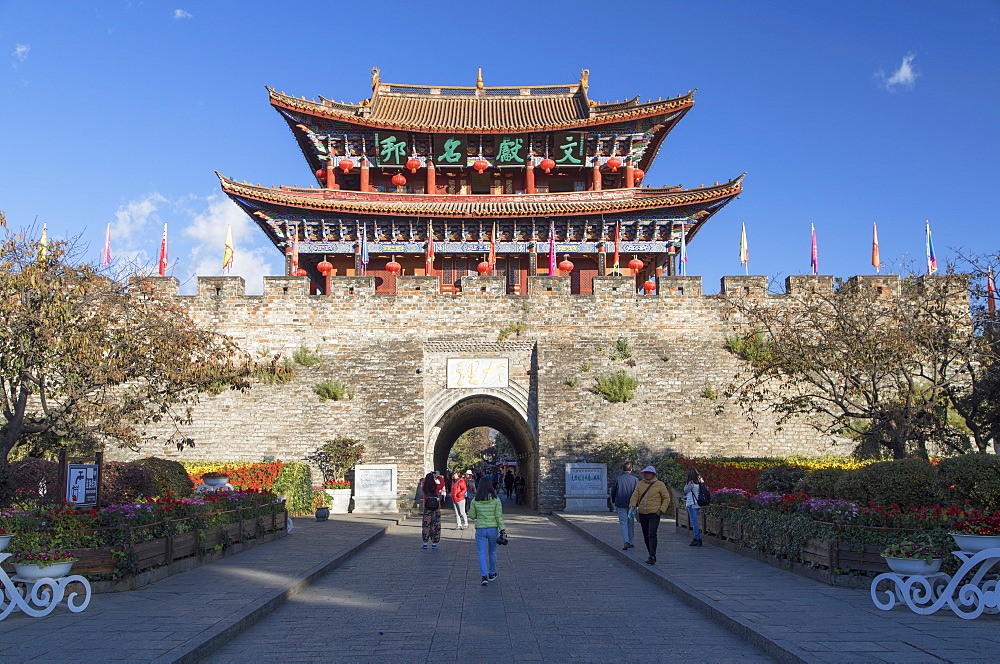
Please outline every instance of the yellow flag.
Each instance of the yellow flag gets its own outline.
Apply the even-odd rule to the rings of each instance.
[[[227,228],[227,233],[225,241],[224,250],[222,270],[225,272],[231,269],[234,256],[234,251],[231,227],[231,223]]]
[[[874,266],[880,275],[880,264],[879,245],[877,233],[877,223],[873,221],[873,240],[871,261],[873,268]]]
[[[43,228],[41,233],[41,237],[39,243],[39,255],[40,259],[45,259],[47,256],[47,248],[48,244],[47,235],[47,228],[46,224],[43,224]]]

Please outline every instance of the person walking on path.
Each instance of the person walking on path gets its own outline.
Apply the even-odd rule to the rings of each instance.
[[[665,484],[657,478],[657,472],[654,466],[650,465],[640,471],[641,480],[637,484],[632,494],[629,505],[635,508],[642,531],[645,545],[649,556],[645,562],[653,566],[656,562],[657,538],[657,531],[661,516],[668,511],[671,501],[671,495]]]
[[[462,479],[458,471],[452,473],[452,481],[450,491],[457,522],[456,529],[461,530],[467,529],[468,525],[468,519],[466,511],[467,486],[466,481]]]
[[[701,508],[698,502],[698,494],[700,489],[703,484],[703,480],[698,473],[696,469],[692,466],[687,469],[686,474],[687,482],[684,487],[685,503],[693,533],[693,539],[689,546],[702,546],[703,544],[701,537],[700,526],[698,517]]]
[[[476,543],[481,574],[481,585],[485,586],[497,578],[497,540],[501,533],[505,533],[505,525],[502,514],[502,504],[494,488],[492,479],[486,476],[479,483],[476,495],[469,512],[469,518],[475,520],[476,538]]]
[[[512,470],[508,469],[505,474],[503,479],[506,496],[508,499],[512,497],[514,488],[515,478],[514,474]]]
[[[515,478],[514,488],[515,496],[515,504],[520,505],[525,502],[526,483],[524,477],[519,473]]]
[[[422,483],[423,503],[422,531],[423,549],[427,549],[429,540],[432,549],[436,549],[439,542],[441,533],[440,514],[442,491],[444,484],[443,480],[438,484],[439,479],[434,472],[429,472]]]
[[[469,468],[465,473],[465,480],[467,488],[466,511],[467,513],[471,509],[471,505],[477,492],[477,481],[475,473]]]
[[[639,479],[632,473],[633,467],[632,463],[627,462],[622,465],[622,472],[613,482],[610,493],[611,501],[617,512],[622,536],[624,542],[622,550],[627,550],[634,547],[634,519],[629,516],[631,498]]]

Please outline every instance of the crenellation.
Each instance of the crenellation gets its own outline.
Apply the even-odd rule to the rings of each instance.
[[[898,297],[900,294],[900,280],[898,275],[859,275],[849,278],[846,284],[846,288],[860,292],[867,292],[882,297]]]
[[[834,276],[830,275],[790,275],[786,277],[785,286],[785,294],[792,296],[803,297],[812,294],[832,294],[834,291]]]
[[[216,298],[220,297],[227,298],[241,298],[245,296],[245,280],[239,276],[229,276],[207,277],[201,276],[197,278],[197,297],[202,298]]]
[[[702,278],[699,276],[665,276],[660,278],[659,285],[659,294],[664,297],[679,298],[693,298],[702,297]]]
[[[768,278],[764,275],[752,275],[748,276],[726,276],[722,277],[721,282],[720,294],[733,297],[762,298],[767,297],[769,293],[768,286]]]

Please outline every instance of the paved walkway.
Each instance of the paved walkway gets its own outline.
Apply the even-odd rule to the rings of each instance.
[[[471,531],[445,530],[440,550],[419,549],[419,522],[395,516],[343,515],[322,523],[300,518],[289,536],[132,592],[95,595],[89,609],[77,615],[61,609],[41,620],[16,613],[0,623],[0,662],[146,662],[251,661],[562,661],[709,661],[908,662],[995,662],[1000,652],[1000,615],[965,621],[947,611],[920,617],[901,607],[887,613],[873,608],[867,591],[831,587],[711,546],[688,548],[686,537],[674,533],[672,521],[662,523],[658,565],[647,567],[643,548],[621,553],[617,521],[611,514],[538,516],[510,515],[511,546],[500,549],[500,579],[481,588]]]
[[[445,529],[438,550],[421,550],[420,523],[414,519],[394,529],[343,566],[330,573],[209,658],[208,662],[480,662],[649,662],[662,661],[767,663],[772,660],[662,589],[559,522],[544,516],[505,515],[511,540],[507,547],[498,547],[498,579],[483,588],[472,530]]]
[[[289,535],[210,564],[170,577],[135,591],[94,595],[88,609],[76,615],[61,607],[45,618],[32,618],[16,611],[0,623],[0,662],[158,662],[197,661],[198,656],[226,642],[330,570],[336,568],[399,521],[399,515],[345,515],[324,523],[300,517]]]
[[[874,607],[868,590],[837,588],[790,573],[710,545],[689,548],[689,537],[675,533],[673,521],[662,522],[657,566],[647,568],[640,536],[638,548],[625,553],[618,550],[621,544],[617,518],[609,514],[557,516],[581,533],[686,602],[747,639],[777,659],[785,661],[833,662],[994,662],[1000,660],[1000,615],[984,615],[974,620],[964,620],[945,608],[930,616],[920,616],[901,606],[885,612]]]

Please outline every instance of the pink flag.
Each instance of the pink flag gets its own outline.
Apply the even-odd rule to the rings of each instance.
[[[814,224],[811,224],[812,228],[811,239],[811,268],[813,276],[818,274],[818,254],[816,233],[815,231]]]
[[[991,314],[996,312],[996,289],[992,269],[990,269],[987,279],[987,306],[988,310]]]
[[[557,267],[555,241],[555,234],[554,221],[550,221],[549,246],[549,276],[558,276]]]
[[[111,234],[110,223],[107,224],[106,235],[102,252],[102,257],[101,264],[102,268],[109,268],[112,259],[111,254]]]
[[[165,274],[168,262],[167,235],[167,225],[165,222],[161,244],[159,258],[159,276],[165,276]]]

